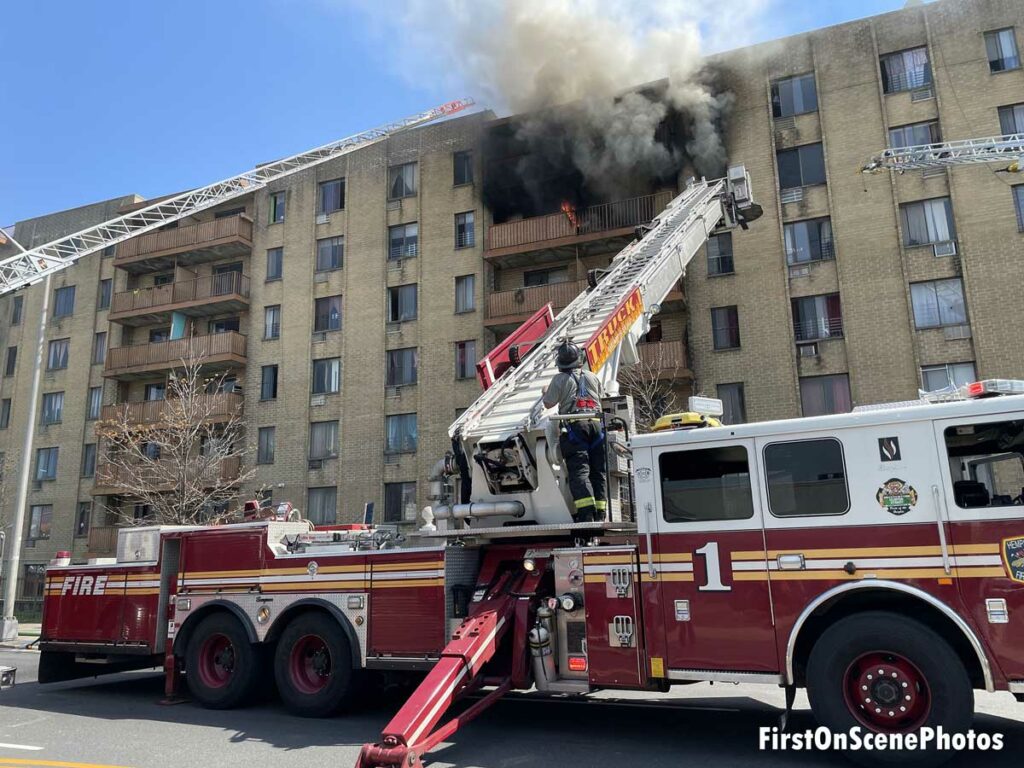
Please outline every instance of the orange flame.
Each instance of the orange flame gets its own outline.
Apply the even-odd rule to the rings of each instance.
[[[561,203],[560,208],[575,229],[579,227],[579,222],[576,214],[576,210],[570,201],[566,200]]]

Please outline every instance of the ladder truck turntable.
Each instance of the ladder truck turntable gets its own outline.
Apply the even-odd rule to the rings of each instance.
[[[838,731],[854,726],[889,734],[937,724],[953,731],[969,728],[975,688],[1024,696],[1024,659],[1015,636],[1024,619],[1024,382],[978,381],[945,403],[917,401],[821,417],[632,435],[631,399],[617,394],[616,373],[639,359],[636,345],[666,296],[714,229],[745,226],[760,215],[745,168],[736,165],[720,181],[693,180],[557,318],[546,306],[479,364],[484,393],[451,427],[452,449],[433,469],[423,527],[401,543],[392,529],[370,525],[320,526],[280,518],[232,525],[131,527],[118,533],[117,557],[78,564],[57,561],[47,569],[39,676],[41,683],[162,664],[168,696],[185,685],[205,707],[241,705],[270,667],[288,710],[316,717],[359,702],[358,678],[370,673],[426,675],[377,740],[362,747],[357,766],[419,766],[425,754],[512,689],[581,696],[604,687],[653,692],[698,681],[757,682],[785,687],[789,704],[797,687],[806,687],[817,720]],[[609,521],[574,524],[556,438],[561,418],[538,405],[542,387],[552,376],[557,345],[568,337],[583,345],[589,365],[607,387]],[[0,262],[0,275],[14,288],[39,279],[39,272],[125,235],[125,224],[109,224],[75,254],[24,252],[15,270]],[[453,703],[475,693],[477,700],[446,720]]]

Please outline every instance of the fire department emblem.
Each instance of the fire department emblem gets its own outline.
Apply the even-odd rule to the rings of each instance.
[[[315,578],[318,572],[319,568],[317,561],[312,561],[308,563],[307,568],[308,575],[312,578]]]
[[[876,498],[881,507],[894,515],[898,516],[906,514],[910,509],[916,505],[918,498],[918,492],[910,485],[899,478],[890,478],[878,490]]]
[[[1024,583],[1024,537],[1002,539],[1002,549],[1003,559],[1009,576],[1012,580]]]

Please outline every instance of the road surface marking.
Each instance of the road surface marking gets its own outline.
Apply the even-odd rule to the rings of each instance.
[[[0,743],[0,748],[7,749],[12,749],[34,751],[38,751],[44,748],[40,746],[25,745],[6,743]]]
[[[126,768],[123,766],[105,765],[88,763],[53,761],[46,760],[26,759],[4,758],[0,757],[0,766],[19,766],[33,768]]]

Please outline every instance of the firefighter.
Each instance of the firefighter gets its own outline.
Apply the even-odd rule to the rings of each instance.
[[[560,426],[559,447],[567,469],[569,486],[574,500],[574,522],[600,522],[605,520],[607,507],[605,437],[600,415],[602,391],[601,382],[592,372],[583,370],[583,356],[579,347],[567,339],[559,347],[556,360],[559,371],[544,390],[543,404],[547,409],[557,405],[560,414],[592,413],[597,415],[562,421]]]

